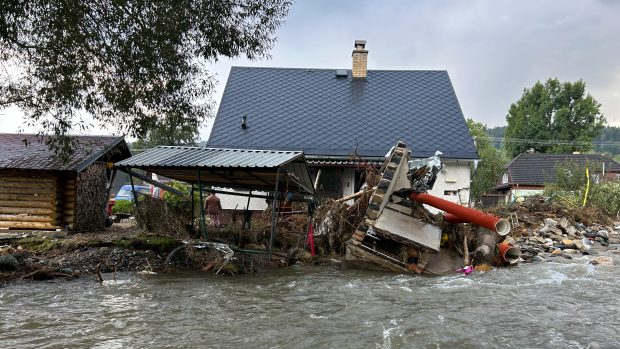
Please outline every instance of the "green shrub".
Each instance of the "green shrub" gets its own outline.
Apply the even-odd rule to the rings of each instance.
[[[134,212],[134,203],[128,200],[120,200],[115,202],[114,206],[112,208],[112,212],[115,214],[133,214]]]
[[[597,184],[590,187],[589,201],[588,204],[596,206],[605,211],[608,215],[617,216],[620,211],[620,181],[609,181]]]
[[[189,188],[186,183],[174,180],[168,185],[182,192],[188,196],[181,196],[165,191],[163,196],[164,200],[168,205],[172,209],[178,211],[187,211],[191,210],[191,202],[189,199]]]

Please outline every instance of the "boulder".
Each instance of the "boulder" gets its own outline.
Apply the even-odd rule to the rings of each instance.
[[[608,231],[606,230],[599,230],[598,232],[598,236],[599,236],[605,239],[609,239],[610,236]]]
[[[566,229],[566,233],[567,233],[569,237],[575,237],[579,236],[579,232],[574,226],[570,226]]]
[[[566,218],[561,218],[559,222],[559,227],[562,231],[566,233],[569,227],[571,226],[569,222]]]
[[[594,265],[607,266],[613,266],[614,264],[613,260],[611,257],[607,256],[597,256],[590,261],[590,263]]]
[[[567,254],[575,254],[580,253],[580,251],[575,249],[567,248],[562,250],[562,253]]]
[[[19,263],[13,254],[7,254],[5,255],[1,255],[0,258],[0,271],[12,271],[17,269],[19,264]]]
[[[580,239],[582,240],[574,240],[574,244],[577,249],[583,253],[589,253],[592,247],[590,244],[589,240],[585,238]]]
[[[570,239],[563,239],[561,242],[565,248],[570,248],[574,247],[574,241]]]
[[[556,228],[558,224],[557,221],[554,220],[550,218],[546,218],[544,221],[545,226],[552,228]]]

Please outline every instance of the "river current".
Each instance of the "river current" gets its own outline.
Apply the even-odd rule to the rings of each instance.
[[[331,266],[299,265],[258,274],[228,277],[202,273],[177,273],[142,276],[132,273],[104,274],[104,283],[100,284],[89,278],[72,281],[37,282],[14,284],[0,289],[0,348],[356,348],[620,348],[620,267],[590,266],[585,258],[534,264],[522,264],[512,268],[496,269],[490,272],[436,277],[421,277],[363,271]]]

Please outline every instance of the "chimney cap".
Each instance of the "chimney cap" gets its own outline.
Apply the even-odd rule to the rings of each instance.
[[[356,46],[361,45],[363,49],[366,43],[366,40],[355,40],[354,47],[358,47]]]

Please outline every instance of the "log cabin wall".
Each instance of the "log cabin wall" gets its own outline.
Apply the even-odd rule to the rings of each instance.
[[[75,230],[79,231],[100,230],[104,228],[106,216],[105,212],[107,201],[106,192],[107,178],[105,165],[100,163],[96,163],[83,170],[77,177],[75,209]]]
[[[25,229],[55,229],[60,228],[60,212],[56,209],[59,198],[57,182],[58,178],[54,172],[34,171],[12,171],[0,171],[0,228]]]
[[[61,224],[69,230],[74,230],[75,226],[76,189],[76,178],[77,176],[75,172],[64,172],[59,175],[57,180],[58,188],[57,192],[60,198],[57,202],[57,212],[59,212],[60,220]]]

